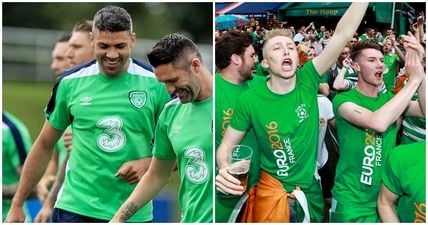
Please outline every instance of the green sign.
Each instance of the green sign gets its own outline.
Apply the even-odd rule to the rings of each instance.
[[[320,8],[316,9],[292,9],[286,10],[285,15],[288,16],[342,16],[346,10],[346,8]]]

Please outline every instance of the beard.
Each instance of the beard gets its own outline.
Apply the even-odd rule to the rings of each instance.
[[[242,65],[238,68],[238,72],[243,79],[244,81],[251,80],[253,79],[253,75],[252,68],[248,67],[244,66],[246,65]]]

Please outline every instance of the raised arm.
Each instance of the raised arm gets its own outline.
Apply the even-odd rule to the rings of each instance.
[[[333,64],[340,54],[341,52],[348,42],[348,41],[352,39],[354,33],[357,29],[361,21],[365,14],[366,10],[368,6],[368,2],[353,2],[339,21],[336,27],[334,34],[331,39],[331,40],[320,55],[314,58],[313,63],[318,73],[321,75]]]
[[[418,55],[415,50],[409,49],[406,54],[406,69],[412,69],[408,71],[409,81],[400,92],[396,94],[393,98],[380,108],[374,112],[350,102],[346,102],[339,106],[338,110],[341,116],[350,122],[361,127],[368,128],[380,132],[384,132],[407,108],[407,115],[422,116],[422,108],[426,105],[420,101],[425,101],[425,94],[421,93],[422,100],[419,100],[421,107],[417,107],[418,103],[411,100],[415,92],[419,89],[424,78],[423,69],[421,72],[421,67]]]
[[[415,36],[409,32],[409,34],[404,37],[405,44],[404,44],[406,51],[406,56],[405,67],[409,77],[421,77],[422,81],[417,91],[418,93],[418,101],[413,101],[409,104],[409,108],[406,112],[406,115],[411,116],[425,117],[426,107],[426,91],[425,82],[426,78],[424,69],[422,63],[422,59],[425,55],[425,51],[424,47],[420,44]]]

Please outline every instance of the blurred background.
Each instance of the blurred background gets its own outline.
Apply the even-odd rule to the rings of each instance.
[[[84,19],[91,20],[96,12],[104,6],[113,5],[125,8],[132,15],[134,31],[137,35],[137,42],[132,51],[132,56],[137,59],[148,62],[145,55],[163,35],[175,32],[185,35],[193,40],[199,46],[205,65],[213,72],[212,46],[213,38],[213,3],[97,3],[2,3],[3,26],[2,47],[2,109],[13,114],[23,121],[29,129],[34,141],[44,122],[43,110],[49,100],[51,89],[55,81],[55,76],[50,68],[51,58],[51,52],[56,41],[64,32],[71,31],[76,22]],[[175,172],[170,183],[157,197],[154,204],[155,222],[179,222],[180,212],[177,205],[177,195],[179,179]]]

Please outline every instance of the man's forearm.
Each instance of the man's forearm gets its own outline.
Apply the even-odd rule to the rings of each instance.
[[[40,148],[36,146],[30,152],[28,156],[24,165],[19,184],[17,191],[13,199],[13,203],[19,205],[17,206],[22,206],[26,198],[28,198],[35,188],[37,184],[43,175],[46,169],[48,163],[50,159],[52,151],[45,151]]]
[[[48,195],[47,200],[52,208],[57,198],[58,193],[63,183],[65,177],[65,173],[66,167],[69,157],[70,152],[67,152],[67,154],[58,172],[54,183]]]
[[[354,33],[360,25],[361,21],[364,16],[368,6],[368,2],[355,2],[350,5],[350,6],[343,16],[342,16],[337,25],[335,31],[334,35],[338,34],[345,35],[351,39]]]
[[[420,108],[422,112],[422,115],[426,115],[426,78],[424,78],[418,89],[418,100]]]

